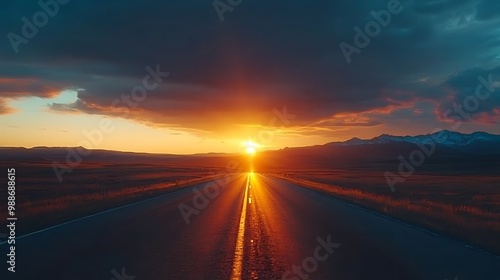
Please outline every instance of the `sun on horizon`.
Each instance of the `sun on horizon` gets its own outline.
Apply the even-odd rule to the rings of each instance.
[[[257,151],[257,146],[259,145],[252,141],[245,141],[244,144],[246,153],[250,155],[254,155]]]

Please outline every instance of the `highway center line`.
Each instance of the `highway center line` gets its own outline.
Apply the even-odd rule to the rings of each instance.
[[[243,261],[244,251],[244,238],[245,230],[246,210],[248,198],[248,191],[250,175],[249,173],[248,177],[247,184],[246,184],[242,210],[238,231],[237,241],[236,244],[232,269],[231,280],[241,280],[242,278]]]

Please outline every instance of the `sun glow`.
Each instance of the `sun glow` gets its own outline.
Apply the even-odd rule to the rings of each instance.
[[[246,150],[248,154],[255,154],[256,150],[254,147],[247,147],[247,150]]]
[[[254,155],[256,153],[257,149],[257,144],[251,141],[245,141],[244,143],[245,149],[247,154]]]

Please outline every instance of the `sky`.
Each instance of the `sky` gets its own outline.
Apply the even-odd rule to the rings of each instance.
[[[370,138],[381,134],[406,135],[428,134],[442,128],[467,133],[480,130],[500,135],[500,0],[359,0],[355,1],[255,0],[193,0],[95,1],[58,0],[26,1],[4,0],[0,6],[0,33],[4,36],[0,43],[0,146],[12,147],[61,146],[159,153],[239,152],[244,141],[252,141],[261,149],[275,149],[347,140],[353,137]]]

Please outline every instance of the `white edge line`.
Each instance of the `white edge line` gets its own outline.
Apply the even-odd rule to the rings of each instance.
[[[17,240],[34,235],[47,231],[69,224],[82,220],[90,218],[104,214],[124,208],[132,206],[152,200],[157,199],[174,194],[181,191],[198,186],[202,184],[216,180],[216,179],[194,185],[190,187],[189,186],[181,187],[180,189],[174,190],[168,193],[153,197],[142,200],[128,204],[117,207],[110,209],[97,213],[82,217],[72,220],[46,228],[22,235],[23,236],[16,237],[16,241]],[[7,244],[8,240],[0,242],[0,245]]]
[[[500,259],[500,256],[488,251],[484,250],[480,247],[476,247],[461,240],[453,238],[453,237],[441,234],[419,226],[414,224],[409,223],[391,216],[381,213],[371,209],[366,208],[361,205],[346,201],[333,195],[328,193],[328,192],[315,189],[304,186],[299,185],[281,178],[270,175],[266,177],[271,180],[273,179],[280,180],[290,185],[312,191],[324,195],[328,198],[361,210],[376,216],[413,228],[435,236],[441,238],[447,239],[449,241],[455,242],[459,244],[464,246]]]

